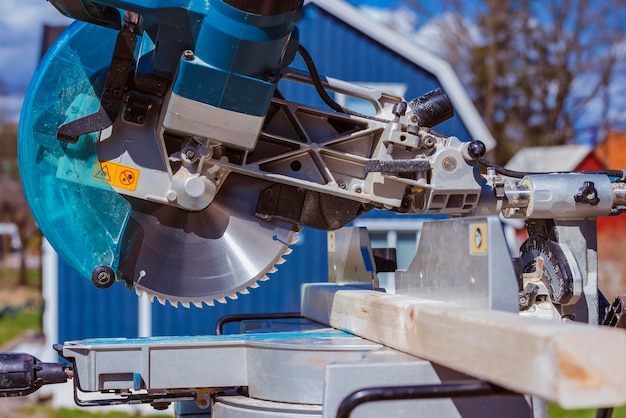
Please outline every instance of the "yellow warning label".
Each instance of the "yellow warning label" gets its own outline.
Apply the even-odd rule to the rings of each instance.
[[[100,171],[96,168],[93,175],[94,179],[106,180],[111,186],[126,189],[132,191],[136,188],[140,173],[141,172],[137,169],[108,161],[100,161]]]
[[[470,250],[470,254],[477,255],[483,255],[488,253],[488,232],[487,223],[480,222],[478,223],[471,223],[469,228]]]

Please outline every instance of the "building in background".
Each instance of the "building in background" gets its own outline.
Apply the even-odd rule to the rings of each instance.
[[[597,156],[607,168],[614,169],[624,169],[626,166],[626,131],[609,131],[605,140],[599,143],[596,148],[596,154]]]

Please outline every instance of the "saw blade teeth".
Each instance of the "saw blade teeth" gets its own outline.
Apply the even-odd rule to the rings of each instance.
[[[181,307],[189,309],[193,303],[196,308],[211,307],[222,304],[226,304],[231,300],[241,299],[239,295],[246,295],[251,294],[252,290],[260,287],[260,283],[270,280],[271,274],[275,273],[280,269],[280,265],[287,261],[285,257],[290,255],[294,250],[288,246],[297,243],[298,239],[292,231],[289,235],[281,235],[280,239],[276,238],[282,244],[275,255],[271,259],[267,259],[272,263],[256,271],[252,277],[248,277],[248,281],[241,281],[237,287],[233,287],[229,290],[211,293],[210,291],[202,295],[198,295],[194,297],[163,293],[156,291],[139,283],[139,280],[134,283],[135,291],[139,297],[147,297],[153,304],[157,299],[160,304],[164,306],[168,304],[175,308]]]
[[[146,297],[151,303],[153,303],[156,296],[147,290],[143,288],[140,288],[136,287],[136,292],[141,292],[142,296],[142,297]]]

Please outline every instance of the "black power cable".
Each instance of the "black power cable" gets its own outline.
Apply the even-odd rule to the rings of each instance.
[[[304,62],[307,67],[311,80],[316,91],[320,97],[329,107],[337,112],[385,123],[392,122],[389,120],[375,117],[356,112],[341,106],[329,95],[325,89],[318,71],[310,54],[302,45],[299,45],[297,50],[303,59]]]
[[[552,172],[523,172],[507,169],[492,162],[484,158],[477,159],[478,164],[486,168],[492,168],[499,174],[510,177],[517,178],[522,178],[527,175],[538,174],[568,174],[572,173],[579,174],[598,174],[605,175],[610,177],[623,178],[625,177],[625,172],[620,170],[593,170]]]

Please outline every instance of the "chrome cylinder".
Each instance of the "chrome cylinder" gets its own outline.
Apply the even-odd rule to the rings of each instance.
[[[546,174],[528,175],[523,178],[522,185],[530,191],[530,197],[525,212],[526,218],[545,219],[549,218],[570,219],[595,218],[595,217],[609,215],[613,206],[614,198],[614,193],[611,182],[607,176],[603,175],[570,173],[564,174]]]

